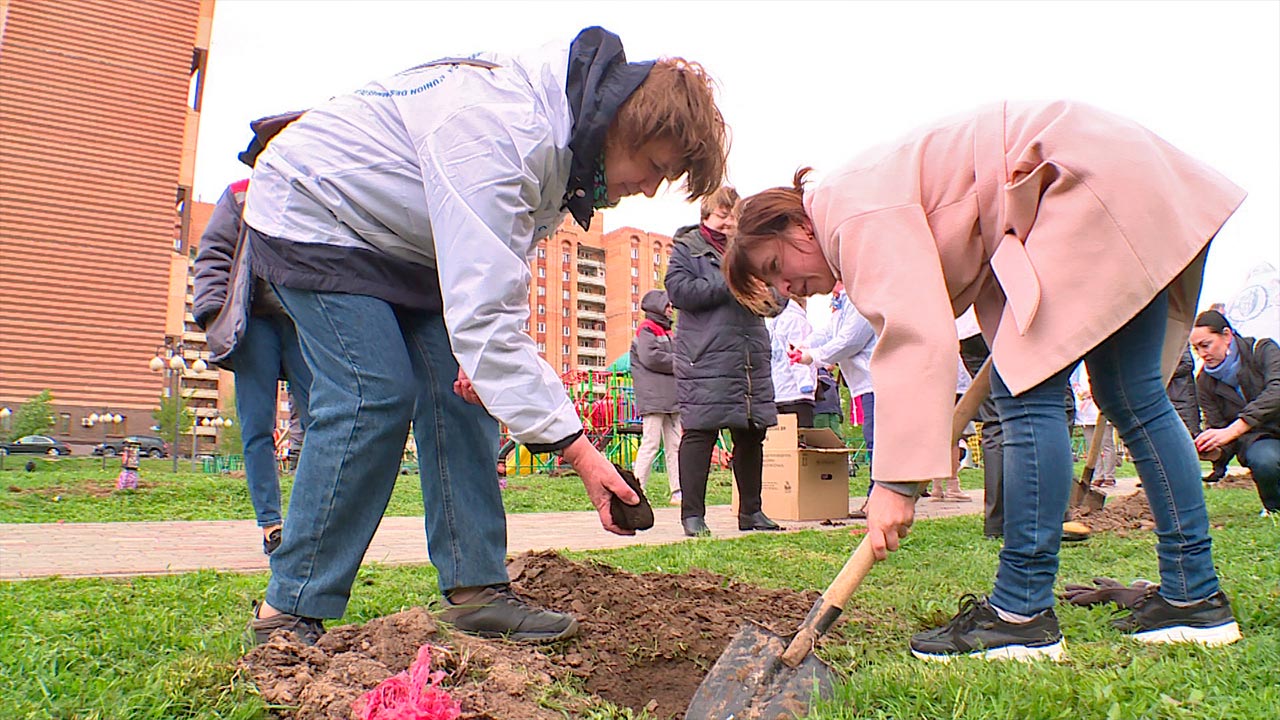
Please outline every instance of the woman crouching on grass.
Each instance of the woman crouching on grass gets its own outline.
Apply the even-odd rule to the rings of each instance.
[[[897,547],[912,525],[915,499],[928,481],[951,476],[949,446],[957,345],[954,319],[973,304],[993,357],[992,394],[1005,429],[1004,466],[1006,508],[1004,538],[994,590],[986,598],[962,597],[960,611],[946,626],[916,634],[911,649],[920,658],[944,660],[963,655],[1003,658],[1061,657],[1062,637],[1053,608],[1061,529],[1073,472],[1068,426],[1061,404],[1070,373],[1082,358],[1089,371],[1096,400],[1130,448],[1156,521],[1161,589],[1116,625],[1145,642],[1231,643],[1241,635],[1216,576],[1195,448],[1165,393],[1161,364],[1172,369],[1192,323],[1209,241],[1244,199],[1245,191],[1135,123],[1077,103],[1004,103],[934,125],[898,142],[873,150],[805,191],[806,168],[795,175],[793,186],[768,190],[743,201],[724,265],[729,285],[745,303],[764,309],[767,284],[786,294],[826,293],[841,279],[851,300],[880,336],[871,365],[877,409],[877,445],[872,475],[876,483],[867,507],[868,534],[878,560]]]

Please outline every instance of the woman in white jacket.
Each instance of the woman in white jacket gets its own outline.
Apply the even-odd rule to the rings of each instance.
[[[530,255],[569,212],[585,229],[594,211],[635,193],[652,197],[661,183],[684,177],[691,199],[719,188],[725,168],[726,131],[706,75],[698,65],[677,59],[628,64],[618,36],[590,27],[573,39],[519,55],[482,54],[427,63],[333,99],[307,112],[277,135],[257,159],[244,213],[253,272],[269,281],[295,323],[313,376],[308,442],[303,447],[281,547],[271,556],[272,578],[252,626],[259,640],[283,627],[312,642],[323,632],[321,619],[342,617],[357,569],[391,495],[411,421],[419,450],[428,546],[447,608],[443,618],[464,632],[527,641],[560,640],[577,632],[573,617],[528,606],[510,590],[505,564],[506,524],[495,468],[499,419],[530,451],[561,453],[580,475],[605,530],[630,535],[609,513],[613,494],[632,505],[640,499],[583,435],[581,422],[557,377],[520,326],[529,317]]]
[[[774,397],[778,414],[796,414],[798,427],[811,429],[814,424],[815,394],[817,378],[816,366],[792,360],[792,353],[806,343],[813,331],[803,300],[789,299],[781,314],[765,321],[771,339],[771,374],[774,387]]]

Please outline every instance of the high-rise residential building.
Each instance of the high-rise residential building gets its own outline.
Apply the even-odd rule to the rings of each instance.
[[[602,218],[597,217],[590,230],[584,231],[568,217],[551,237],[538,243],[531,265],[530,316],[526,329],[551,367],[561,375],[574,371],[604,370],[612,361],[628,351],[636,326],[643,317],[639,304],[644,293],[655,287],[661,287],[672,238],[627,227],[601,234]]]
[[[151,414],[165,388],[164,376],[146,369],[155,355],[181,347],[189,367],[199,351],[186,344],[183,299],[187,292],[195,149],[214,0],[0,0],[0,407],[16,407],[45,388],[53,392],[56,418],[54,434],[69,441],[100,441],[103,430],[81,426],[91,413],[121,415],[125,422],[108,428],[111,434],[145,433],[153,422]],[[216,372],[193,375],[189,369],[185,387],[216,385]]]
[[[608,286],[606,350],[611,360],[629,351],[631,342],[640,321],[645,318],[640,306],[644,294],[653,289],[662,288],[673,243],[672,237],[624,226],[603,235],[603,240]]]

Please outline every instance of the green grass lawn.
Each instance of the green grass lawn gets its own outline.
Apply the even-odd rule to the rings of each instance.
[[[243,475],[193,472],[189,461],[182,462],[176,475],[169,460],[143,460],[138,491],[113,491],[119,463],[110,462],[104,472],[98,459],[75,458],[55,460],[38,459],[36,471],[28,473],[10,458],[0,476],[0,523],[53,522],[118,522],[122,521],[251,519],[254,515]],[[508,513],[592,510],[580,480],[575,474],[562,476],[533,475],[510,477],[503,495]],[[386,513],[391,516],[421,516],[422,498],[418,475],[400,475]],[[708,483],[707,504],[730,503],[732,475],[727,471],[713,471]],[[669,498],[667,475],[656,472],[650,476],[647,493],[656,506],[665,504]],[[974,489],[982,487],[981,471],[967,470],[962,471],[962,485]],[[868,479],[865,467],[851,482],[851,492],[864,494]],[[281,477],[282,501],[286,507],[293,477]]]
[[[832,704],[817,708],[811,717],[826,720],[849,718],[1063,718],[1071,720],[1126,718],[1275,718],[1280,698],[1275,672],[1280,665],[1280,527],[1275,518],[1257,518],[1257,497],[1251,490],[1232,489],[1207,492],[1215,533],[1215,559],[1246,638],[1229,648],[1146,647],[1127,640],[1108,627],[1104,609],[1059,608],[1070,659],[1060,664],[956,662],[946,666],[915,661],[905,649],[909,634],[949,617],[961,592],[988,590],[999,546],[982,538],[979,516],[921,522],[892,560],[876,567],[850,603],[865,620],[845,625],[844,640],[829,645],[823,654],[849,678]],[[249,602],[263,588],[266,576],[205,573],[121,580],[36,580],[0,584],[0,718],[265,718],[267,713],[249,685],[234,675],[234,662],[241,653]],[[842,530],[781,535],[761,534],[735,540],[696,540],[669,546],[577,553],[635,572],[680,572],[696,566],[769,587],[824,588],[847,557],[854,541]],[[1152,534],[1136,533],[1127,539],[1104,534],[1063,550],[1061,579],[1078,582],[1102,574],[1127,582],[1137,577],[1156,578]],[[345,622],[361,622],[435,599],[435,576],[429,567],[362,567]]]

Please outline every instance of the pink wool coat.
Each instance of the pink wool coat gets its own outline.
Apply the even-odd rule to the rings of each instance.
[[[1162,289],[1170,288],[1170,313],[1165,345],[1166,368],[1170,371],[1185,344],[1194,317],[1208,243],[1246,196],[1240,187],[1133,122],[1078,103],[1000,104],[926,128],[896,143],[876,148],[830,175],[805,195],[805,206],[828,264],[845,283],[850,299],[880,335],[871,365],[877,412],[873,478],[888,481],[917,481],[950,476],[950,416],[954,406],[956,334],[954,319],[973,304],[999,374],[1014,394],[1026,391],[1082,357],[1141,311]]]

